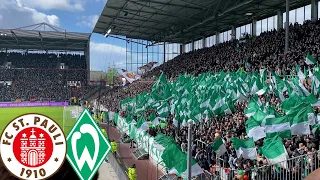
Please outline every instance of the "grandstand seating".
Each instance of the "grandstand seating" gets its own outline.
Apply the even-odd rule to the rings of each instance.
[[[1,95],[0,96],[1,101],[10,101],[18,99],[30,101],[30,99],[37,100],[65,100],[74,95],[78,97],[83,97],[87,90],[87,72],[85,59],[83,55],[70,55],[42,54],[32,53],[26,54],[14,52],[10,53],[0,53],[0,62],[2,66],[0,68],[0,82],[2,82],[0,88]],[[80,82],[82,88],[71,88],[67,82]],[[69,69],[59,69],[60,63],[64,63]],[[7,67],[5,66],[7,62],[11,62],[11,66]]]
[[[265,32],[257,37],[247,38],[244,43],[237,40],[227,42],[208,48],[201,49],[178,56],[172,60],[146,73],[142,79],[131,84],[125,89],[119,88],[115,90],[105,93],[100,102],[111,111],[118,112],[124,115],[129,113],[123,112],[119,109],[119,102],[125,98],[135,96],[145,91],[150,92],[152,87],[152,83],[146,83],[142,80],[149,79],[153,79],[164,72],[170,81],[185,73],[197,75],[207,72],[232,71],[236,71],[241,68],[248,72],[252,71],[257,72],[261,69],[266,69],[270,72],[276,72],[281,76],[295,74],[297,64],[301,69],[311,68],[315,65],[309,65],[305,64],[305,57],[307,52],[317,59],[320,59],[320,46],[319,41],[320,35],[319,20],[315,23],[307,20],[303,25],[299,24],[290,24],[290,45],[289,53],[284,56],[284,30]],[[202,168],[209,171],[210,167],[217,164],[224,164],[225,167],[233,169],[244,169],[249,177],[250,169],[255,165],[260,166],[269,164],[265,157],[259,155],[259,161],[254,161],[238,158],[235,149],[231,144],[230,138],[235,137],[239,137],[243,138],[247,137],[245,125],[247,118],[244,113],[248,105],[248,101],[235,104],[235,110],[232,114],[221,117],[214,117],[207,121],[196,125],[193,132],[194,139],[205,143],[199,146],[195,141],[193,145],[193,156],[198,162]],[[290,139],[284,139],[284,144],[290,157],[296,157],[303,154],[316,153],[319,148],[319,136],[311,135],[309,136],[296,136]],[[186,144],[186,136],[187,130],[185,127],[178,130],[173,125],[173,116],[167,117],[167,127],[148,130],[150,135],[155,136],[158,132],[170,136],[175,136],[176,143],[183,149]],[[226,154],[217,162],[210,145],[216,133],[221,135],[226,143],[228,154]],[[262,102],[273,105],[279,113],[283,113],[280,107],[280,100],[275,94],[268,94],[259,97]],[[291,164],[290,168],[296,176],[302,176],[302,170],[297,170]],[[258,140],[255,146],[260,146],[264,143]],[[306,88],[310,90],[312,85],[305,83]],[[319,108],[314,108],[315,112],[320,113]],[[282,94],[287,98],[289,94]],[[315,157],[317,162],[319,157]],[[271,173],[274,175],[278,173]]]

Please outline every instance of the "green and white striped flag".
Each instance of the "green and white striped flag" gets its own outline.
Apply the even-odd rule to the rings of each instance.
[[[227,152],[226,148],[223,142],[221,137],[219,137],[211,144],[212,150],[217,154],[217,158],[218,157],[222,156],[225,152]]]
[[[280,137],[285,138],[291,138],[291,132],[290,121],[287,116],[281,116],[274,118],[270,119],[266,119],[265,130],[267,137],[272,137],[278,134]]]
[[[159,117],[161,117],[165,118],[169,116],[170,114],[170,109],[171,109],[168,103],[167,102],[163,102],[161,106],[157,108],[157,110]]]
[[[300,81],[303,81],[306,77],[302,71],[301,70],[299,66],[297,64],[296,67],[296,71]]]
[[[283,144],[282,140],[279,136],[275,136],[272,138],[268,138],[264,140],[264,144],[263,147],[261,147],[262,154],[266,157],[271,164],[278,164],[280,167],[287,168],[287,161],[288,155],[286,150]]]
[[[145,131],[150,128],[149,127],[150,122],[147,122],[143,116],[141,116],[138,120],[136,126],[137,129],[141,129],[141,130]]]
[[[305,61],[306,64],[308,65],[312,65],[317,63],[317,60],[312,56],[308,53],[306,56]]]
[[[252,117],[250,117],[245,123],[246,128],[246,132],[248,136],[248,137],[253,138],[254,141],[256,141],[265,137],[266,137],[265,128],[266,127],[261,127],[259,123]]]
[[[260,96],[268,93],[269,92],[269,88],[267,87],[265,87],[261,89],[254,94],[256,94]]]
[[[289,111],[287,115],[291,120],[291,134],[294,135],[309,135],[310,133],[310,129],[309,125],[310,125],[309,119],[313,119],[313,125],[314,123],[314,113],[312,108],[310,104],[309,105],[304,103],[303,103],[292,109],[297,111],[290,112],[292,111]]]
[[[249,159],[256,160],[257,156],[257,153],[255,145],[253,138],[251,138],[243,140],[236,138],[231,138],[232,144],[236,150],[236,153],[238,158],[242,155],[243,158],[245,159]]]

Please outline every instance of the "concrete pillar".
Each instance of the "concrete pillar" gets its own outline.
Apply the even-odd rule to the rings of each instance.
[[[252,22],[251,30],[252,36],[256,36],[257,26],[257,20],[255,19],[253,19]]]
[[[180,44],[180,55],[184,53],[185,51],[185,44]]]
[[[163,45],[163,63],[167,62],[166,61],[166,42],[164,42]]]
[[[219,37],[220,33],[218,32],[216,32],[215,36],[216,34],[216,45],[220,43],[220,38]]]
[[[289,1],[291,0],[286,0],[286,19],[285,34],[285,53],[287,54],[289,50],[289,25],[290,21],[289,23],[289,17],[290,3]]]
[[[194,41],[193,39],[191,42],[191,51],[194,51],[195,50]]]
[[[283,22],[284,24],[283,17],[283,11],[279,10],[277,12],[277,30],[280,30],[278,29],[283,28]]]
[[[202,48],[205,48],[206,46],[206,37],[203,37],[202,40]]]
[[[311,20],[314,22],[318,20],[318,0],[311,0]]]
[[[232,40],[236,39],[236,26],[234,25],[232,25],[231,30],[231,38]]]

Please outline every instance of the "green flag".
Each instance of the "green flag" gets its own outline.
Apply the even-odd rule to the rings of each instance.
[[[227,152],[226,148],[223,142],[221,137],[219,137],[211,144],[212,150],[217,154],[217,158],[218,157],[222,156],[225,152]]]

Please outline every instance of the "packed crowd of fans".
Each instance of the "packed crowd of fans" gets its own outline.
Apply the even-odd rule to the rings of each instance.
[[[145,73],[140,81],[135,81],[126,88],[107,92],[101,100],[109,103],[104,103],[106,107],[117,112],[119,111],[119,100],[136,95],[144,91],[150,91],[153,81],[163,72],[170,81],[185,73],[198,75],[206,72],[235,71],[244,66],[246,71],[254,71],[258,72],[260,68],[266,68],[270,71],[276,71],[280,75],[288,75],[295,71],[295,65],[298,64],[303,70],[305,65],[305,57],[308,52],[318,60],[320,57],[320,21],[315,22],[307,21],[303,24],[290,24],[289,52],[284,56],[284,39],[285,33],[284,29],[270,31],[261,33],[260,36],[254,37],[246,41],[241,43],[237,40],[233,40],[210,47],[201,49],[180,55],[173,59]]]
[[[296,63],[304,67],[304,58],[307,52],[317,59],[320,57],[320,43],[319,45],[320,36],[319,21],[315,23],[307,21],[302,25],[297,23],[290,25],[289,52],[286,56],[283,55],[285,46],[285,30],[281,29],[278,31],[274,30],[261,33],[260,36],[251,38],[245,42],[240,42],[237,40],[221,43],[212,47],[205,48],[183,54],[165,63],[146,73],[143,77],[159,76],[162,71],[165,72],[168,78],[174,78],[181,74],[187,73],[194,74],[200,74],[205,72],[236,71],[241,67],[246,67],[247,70],[252,71],[259,71],[259,68],[263,67],[268,68],[269,71],[276,71],[282,74],[289,74],[294,68]]]
[[[115,112],[119,112],[120,101],[124,98],[137,95],[138,94],[143,92],[144,91],[150,91],[153,83],[154,82],[150,79],[145,79],[142,81],[137,81],[131,84],[127,87],[126,88],[118,87],[113,87],[110,91],[109,89],[103,94],[101,99],[100,100],[102,105],[106,107],[109,110]]]
[[[307,21],[303,24],[290,24],[290,40],[289,53],[284,54],[284,42],[285,33],[284,29],[270,31],[262,33],[260,36],[247,39],[245,43],[234,40],[183,54],[167,62],[144,74],[143,78],[153,78],[159,76],[163,71],[169,80],[172,80],[181,74],[188,73],[197,75],[206,72],[231,71],[235,71],[242,67],[247,71],[258,71],[262,68],[266,68],[270,71],[276,72],[280,75],[288,75],[295,71],[295,66],[298,65],[303,68],[306,66],[305,61],[306,54],[309,53],[318,60],[320,57],[320,30],[319,21],[315,22]],[[221,165],[232,170],[243,170],[249,178],[253,178],[252,171],[253,167],[263,166],[268,163],[265,157],[258,153],[258,159],[254,161],[237,158],[235,151],[230,142],[230,138],[235,137],[242,138],[246,138],[245,122],[247,118],[244,114],[248,102],[236,103],[236,110],[233,114],[222,117],[216,117],[198,124],[193,128],[194,140],[192,151],[193,156],[198,162],[203,169],[211,171],[213,166]],[[261,179],[288,179],[283,177],[289,172],[292,173],[289,179],[301,179],[307,175],[306,171],[311,172],[317,166],[313,163],[318,161],[320,157],[310,155],[319,150],[319,136],[311,135],[307,136],[293,136],[293,138],[283,140],[286,149],[290,158],[297,157],[305,154],[309,155],[307,160],[298,159],[289,164],[289,171],[277,171],[274,169],[263,168],[258,172],[270,174]],[[150,91],[153,83],[144,83],[143,79],[129,85],[127,88],[120,88],[106,93],[101,100],[109,111],[119,112],[119,101],[130,96],[135,96],[144,91]],[[149,134],[153,136],[160,132],[166,135],[175,137],[176,141],[181,147],[182,151],[187,152],[187,130],[185,127],[180,129],[174,126],[172,121],[173,117],[171,116],[167,119],[167,126],[164,128],[152,128],[148,130]],[[222,137],[226,145],[227,151],[218,161],[210,145],[216,137]],[[279,99],[271,94],[259,97],[261,101],[265,103],[266,99],[269,99],[269,103],[273,104],[279,114],[284,114],[280,108],[280,103]],[[263,142],[260,140],[255,143],[257,147],[261,146]],[[302,162],[308,169],[300,169]],[[311,84],[304,84],[307,89],[310,90]],[[319,113],[320,108],[316,109],[316,113]],[[125,111],[120,114],[125,115]]]
[[[0,71],[0,97],[1,101],[10,101],[18,99],[28,101],[31,99],[39,101],[40,100],[65,100],[71,97],[74,92],[80,96],[84,96],[86,92],[87,80],[87,74],[85,58],[81,55],[68,55],[46,54],[40,54],[32,53],[26,54],[14,52],[12,53],[0,53],[0,60],[1,64]],[[79,89],[70,88],[70,82],[79,82]],[[65,69],[60,69],[60,63],[65,63]]]
[[[48,53],[50,54],[40,53],[31,53],[33,52],[28,53],[10,52],[11,53],[0,52],[0,65],[2,65],[7,62],[11,62],[13,67],[16,68],[34,68],[55,69],[60,68],[60,63],[63,63],[71,69],[86,69],[86,62],[85,57],[84,55],[70,54],[56,54]]]

